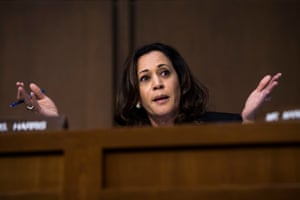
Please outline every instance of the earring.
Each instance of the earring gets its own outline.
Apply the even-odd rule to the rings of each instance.
[[[142,108],[141,107],[140,102],[137,102],[136,107],[138,109]]]

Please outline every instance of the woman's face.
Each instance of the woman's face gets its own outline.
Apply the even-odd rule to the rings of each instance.
[[[176,115],[178,111],[180,102],[180,88],[179,83],[178,76],[171,62],[162,52],[158,51],[152,51],[146,54],[145,54],[138,59],[137,65],[137,74],[139,83],[140,101],[141,104],[147,112],[152,125],[159,125],[159,123],[173,123]]]

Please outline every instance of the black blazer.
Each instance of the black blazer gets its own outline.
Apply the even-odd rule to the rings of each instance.
[[[202,115],[202,116],[199,120],[199,122],[209,123],[222,122],[242,122],[242,118],[240,114],[232,113],[214,112],[207,112]]]

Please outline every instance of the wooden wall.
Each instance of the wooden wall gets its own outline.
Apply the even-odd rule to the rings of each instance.
[[[218,199],[227,200],[263,200],[267,199],[278,200],[292,200],[299,199],[300,193],[300,123],[259,123],[246,125],[238,124],[226,124],[199,126],[183,126],[164,128],[156,128],[154,132],[152,128],[117,128],[77,131],[63,131],[36,133],[36,132],[0,134],[0,200],[6,200],[94,200],[153,200],[179,200],[183,199],[196,200],[214,200]]]
[[[132,49],[145,43],[156,42],[164,42],[172,45],[178,49],[186,59],[198,79],[208,86],[211,96],[210,109],[228,112],[240,112],[247,96],[264,74],[281,71],[283,75],[280,86],[275,92],[267,109],[289,106],[299,106],[300,94],[300,85],[297,81],[300,63],[300,29],[299,25],[300,13],[300,1],[294,0],[189,0],[98,0],[74,1],[70,0],[42,1],[35,0],[31,1],[0,1],[0,117],[25,116],[29,114],[23,107],[11,109],[7,106],[14,100],[16,91],[15,82],[21,80],[27,83],[34,81],[41,85],[57,104],[61,113],[68,116],[71,129],[85,129],[112,126],[114,93],[124,59]]]
[[[15,98],[16,90],[14,86],[17,79],[28,83],[32,81],[36,82],[45,89],[47,94],[54,99],[61,113],[69,116],[70,128],[84,128],[104,126],[111,126],[112,116],[112,64],[113,60],[112,53],[112,1],[14,1],[0,3],[1,27],[1,62],[1,115],[7,116],[16,115],[25,115],[24,108],[9,109],[7,104]]]
[[[196,126],[183,126],[164,128],[113,128],[93,130],[65,131],[55,131],[39,133],[30,132],[9,134],[0,134],[0,200],[131,200],[180,200],[184,199],[195,200],[263,200],[267,199],[278,200],[292,200],[299,199],[300,193],[300,123],[295,123],[261,123],[244,125],[240,124],[227,124]]]

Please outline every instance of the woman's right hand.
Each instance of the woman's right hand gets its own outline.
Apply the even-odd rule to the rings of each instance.
[[[54,102],[47,96],[43,93],[39,86],[34,83],[30,83],[29,85],[30,91],[31,89],[30,94],[25,90],[23,82],[18,82],[16,83],[17,89],[17,98],[18,100],[23,99],[27,109],[44,116],[58,116],[58,110]]]

